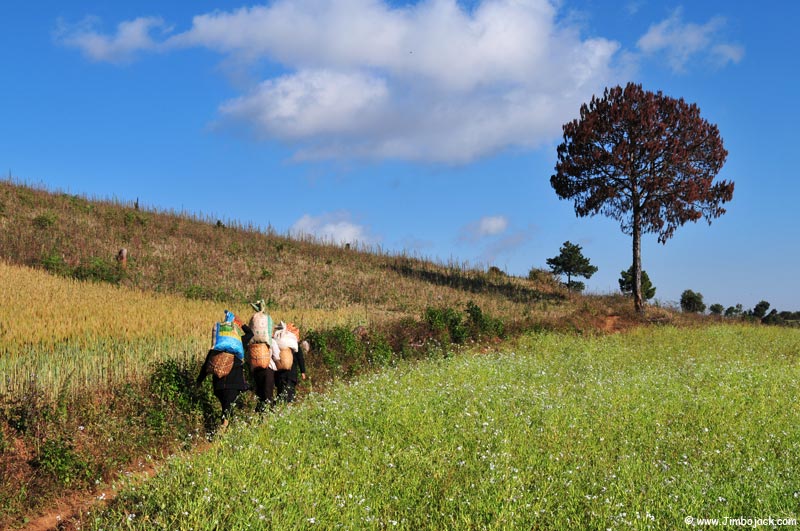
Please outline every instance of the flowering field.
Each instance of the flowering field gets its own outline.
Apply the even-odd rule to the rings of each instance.
[[[795,388],[800,377],[800,330],[737,326],[717,326],[703,329],[649,328],[602,338],[582,338],[552,334],[528,336],[504,353],[467,355],[400,366],[307,399],[267,417],[237,422],[205,453],[171,459],[152,480],[125,489],[104,514],[84,514],[83,526],[94,529],[432,529],[682,529],[691,518],[797,518],[800,514],[800,406]]]

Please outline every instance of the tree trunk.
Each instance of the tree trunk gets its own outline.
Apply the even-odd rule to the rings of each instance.
[[[641,284],[642,278],[641,269],[641,225],[640,214],[638,209],[634,209],[633,218],[633,281],[633,292],[635,311],[640,314],[644,314],[644,306],[642,296],[642,291]]]

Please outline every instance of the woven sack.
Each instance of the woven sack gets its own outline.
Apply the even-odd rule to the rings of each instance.
[[[270,345],[263,343],[249,343],[247,347],[247,351],[250,362],[251,369],[268,368],[270,363]]]
[[[216,377],[221,378],[225,377],[230,373],[234,363],[234,354],[224,352],[220,352],[210,357],[208,365],[210,370]]]
[[[256,313],[250,318],[249,326],[253,333],[253,337],[250,341],[253,343],[264,343],[269,344],[273,333],[273,322],[271,317],[266,312],[261,311]]]
[[[292,368],[293,360],[293,351],[289,348],[280,348],[280,360],[276,362],[276,366],[278,370],[288,370]]]

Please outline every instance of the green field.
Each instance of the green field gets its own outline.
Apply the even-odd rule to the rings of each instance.
[[[539,529],[682,529],[686,518],[796,518],[800,516],[800,404],[796,395],[800,374],[800,330],[741,326],[715,326],[706,328],[643,328],[607,337],[587,338],[555,334],[530,335],[499,353],[465,355],[404,365],[339,386],[263,418],[240,419],[204,453],[171,458],[151,480],[125,488],[104,514],[83,514],[83,526],[93,529]]]

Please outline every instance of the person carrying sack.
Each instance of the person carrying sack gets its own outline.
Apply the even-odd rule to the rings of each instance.
[[[275,328],[274,337],[279,348],[280,358],[276,363],[275,381],[278,399],[288,403],[294,402],[295,390],[298,380],[298,368],[302,379],[306,380],[306,369],[303,351],[308,349],[299,348],[299,330],[291,324],[281,321]],[[307,341],[302,343],[307,346]]]
[[[214,394],[219,401],[222,409],[221,420],[221,425],[223,429],[227,426],[235,404],[240,395],[249,388],[245,380],[243,368],[244,356],[244,344],[248,343],[252,333],[248,326],[241,323],[232,312],[225,310],[225,316],[224,320],[215,324],[212,330],[212,344],[196,380],[197,386],[201,385],[208,375],[212,374],[212,382]]]
[[[266,305],[263,299],[251,304],[256,313],[251,317],[249,327],[253,335],[245,345],[258,401],[256,412],[263,412],[268,408],[272,410],[275,403],[274,395],[276,363],[279,359],[280,352],[276,341],[273,337],[273,322],[266,310]]]

